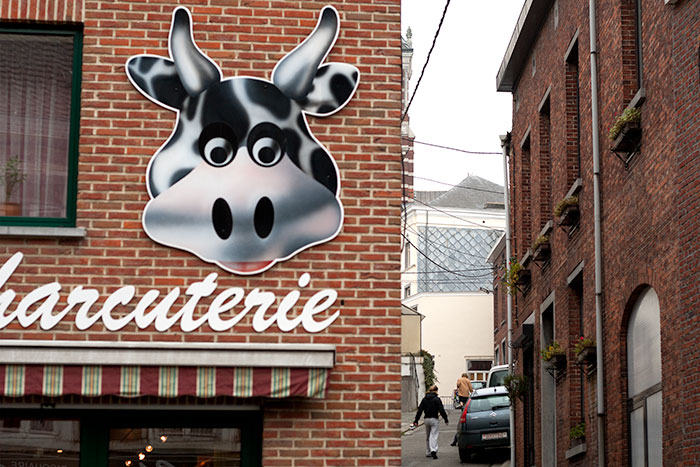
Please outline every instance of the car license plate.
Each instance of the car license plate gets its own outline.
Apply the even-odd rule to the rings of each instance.
[[[499,432],[495,433],[486,433],[482,434],[482,440],[493,440],[507,438],[508,434],[507,432]]]

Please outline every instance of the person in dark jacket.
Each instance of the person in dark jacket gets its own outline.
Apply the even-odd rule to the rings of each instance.
[[[440,398],[437,393],[439,388],[435,385],[432,385],[419,405],[413,426],[416,426],[422,414],[424,413],[424,423],[426,431],[426,457],[431,457],[437,460],[439,425],[439,414],[443,417],[445,424],[449,423],[448,418]]]

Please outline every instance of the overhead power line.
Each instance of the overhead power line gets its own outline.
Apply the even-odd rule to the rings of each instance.
[[[484,189],[459,185],[450,184],[448,183],[432,179],[413,175],[413,178],[432,182],[454,188],[483,192],[488,193],[498,194],[502,196],[504,191],[500,191]],[[417,192],[422,191],[426,190],[413,190]]]
[[[419,87],[434,48],[444,20],[446,15],[447,10],[451,0],[447,0],[437,29],[430,49],[415,88],[404,113],[400,121],[403,122],[408,113],[411,105]]]
[[[410,141],[415,144],[419,144],[434,147],[463,153],[479,155],[502,155],[502,152],[497,152],[475,151],[462,149],[441,145],[419,141],[412,139],[408,137],[400,137],[404,141]]]

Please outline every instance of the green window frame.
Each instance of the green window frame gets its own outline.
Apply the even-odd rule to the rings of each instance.
[[[83,34],[83,26],[79,24],[50,25],[38,24],[0,23],[0,35],[13,34],[35,35],[53,37],[71,37],[73,42],[71,73],[69,124],[67,143],[66,179],[65,196],[65,215],[56,217],[48,216],[28,216],[0,215],[0,226],[70,227],[76,227],[78,165],[79,145],[80,103],[82,68]],[[4,73],[3,67],[11,65],[0,63],[0,73]],[[12,155],[0,155],[8,159]]]

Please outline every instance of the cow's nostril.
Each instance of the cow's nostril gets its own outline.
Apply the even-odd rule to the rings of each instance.
[[[271,233],[274,223],[274,210],[273,205],[270,199],[265,196],[258,201],[254,215],[254,224],[257,235],[261,238],[266,238]]]
[[[219,237],[224,240],[229,238],[231,234],[233,226],[233,220],[230,208],[227,202],[223,198],[218,198],[214,203],[212,210],[212,221],[216,232]]]

